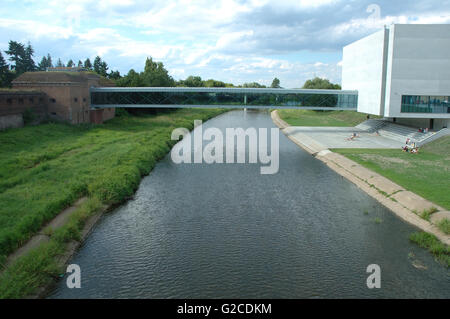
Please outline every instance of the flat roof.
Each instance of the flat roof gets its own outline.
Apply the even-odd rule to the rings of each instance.
[[[352,90],[329,90],[307,89],[286,89],[264,88],[222,88],[200,87],[93,87],[89,90],[92,92],[101,92],[105,93],[110,92],[163,92],[171,93],[169,92],[178,93],[241,93],[264,94],[334,94],[338,95],[351,94],[358,94],[358,91]]]

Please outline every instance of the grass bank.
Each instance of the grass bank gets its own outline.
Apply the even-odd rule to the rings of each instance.
[[[19,259],[2,272],[0,276],[0,298],[18,298],[26,296],[61,273],[57,260],[64,252],[70,241],[79,239],[80,232],[86,220],[102,206],[120,203],[130,197],[138,187],[141,177],[147,175],[158,161],[165,156],[175,142],[170,139],[172,130],[177,127],[193,128],[194,119],[206,120],[223,112],[223,110],[183,109],[154,115],[144,114],[137,116],[122,116],[97,126],[90,125],[74,126],[62,124],[49,124],[10,130],[0,133],[0,262],[5,261],[6,256],[23,244],[44,225],[61,211],[70,206],[80,197],[85,196],[89,198],[77,211],[66,225],[54,232],[48,242]]]
[[[314,126],[323,127],[327,126],[334,127],[353,127],[365,121],[366,119],[366,115],[361,113],[350,111],[323,111],[301,110],[278,110],[279,116],[291,126]]]
[[[427,249],[434,255],[437,260],[448,267],[450,266],[450,247],[440,242],[434,235],[424,232],[417,232],[419,233],[414,233],[410,235],[410,241],[415,243],[421,247]]]
[[[405,153],[400,150],[377,149],[373,150],[363,149],[336,149],[332,151],[339,153],[360,164],[382,175],[408,190],[421,196],[449,210],[450,210],[450,194],[448,191],[450,188],[450,136],[446,136],[422,147],[419,154],[415,154]]]

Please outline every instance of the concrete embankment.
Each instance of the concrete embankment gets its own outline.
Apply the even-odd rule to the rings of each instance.
[[[450,245],[450,236],[442,232],[435,224],[442,218],[450,218],[450,212],[446,212],[445,209],[407,190],[388,179],[339,154],[332,152],[306,134],[289,134],[288,124],[280,118],[277,111],[273,111],[271,115],[274,123],[296,144],[323,162],[329,167],[356,185],[404,220],[424,231],[434,235],[445,244]],[[439,212],[440,219],[435,218],[430,222],[423,219],[413,212],[422,212],[433,208],[436,208]]]

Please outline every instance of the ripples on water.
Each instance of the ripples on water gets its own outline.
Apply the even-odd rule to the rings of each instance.
[[[299,148],[280,133],[280,172],[276,175],[260,175],[260,164],[175,165],[168,156],[158,164],[149,176],[143,179],[135,198],[113,212],[104,216],[71,262],[80,265],[82,273],[82,289],[66,289],[65,278],[59,282],[50,298],[395,298],[450,298],[449,271],[435,261],[429,253],[409,243],[407,236],[416,229],[399,220],[395,215],[323,164]],[[233,111],[222,115],[204,124],[204,128],[249,127],[275,127],[267,113]],[[369,290],[366,285],[366,269],[369,264],[380,264],[382,272],[382,290]],[[411,251],[429,269],[417,270],[408,256]],[[373,221],[377,217],[384,221],[380,224]]]

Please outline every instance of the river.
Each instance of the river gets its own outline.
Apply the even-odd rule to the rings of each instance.
[[[403,221],[359,189],[297,146],[280,132],[280,169],[277,175],[260,175],[260,164],[174,164],[169,155],[156,166],[149,176],[144,178],[134,198],[112,212],[103,216],[83,245],[70,262],[81,267],[81,289],[67,289],[65,277],[56,286],[49,298],[341,298],[450,298],[450,272],[442,265],[436,262],[431,254],[409,242],[408,236],[417,229]],[[216,127],[224,131],[226,127],[274,128],[269,113],[246,111],[231,111],[204,123],[203,128]],[[381,289],[368,289],[366,267],[371,264],[378,264],[381,268]]]

